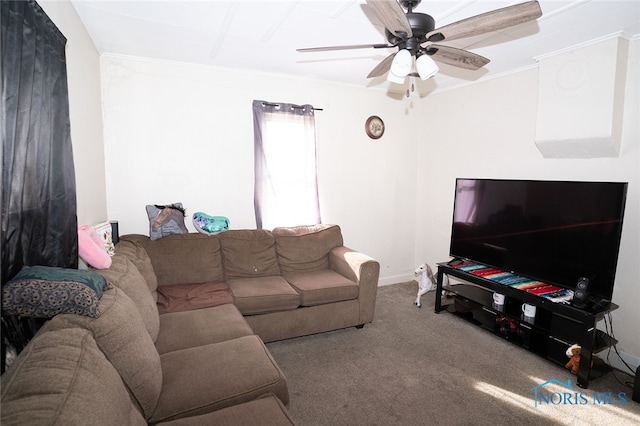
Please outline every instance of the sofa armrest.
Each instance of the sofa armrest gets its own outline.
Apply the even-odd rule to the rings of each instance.
[[[378,282],[380,266],[378,261],[366,255],[344,246],[340,246],[332,249],[329,254],[330,268],[336,272],[357,283],[359,287],[360,317],[360,324],[372,322],[375,309]]]

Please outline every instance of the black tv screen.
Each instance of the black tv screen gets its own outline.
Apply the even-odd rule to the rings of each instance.
[[[597,182],[472,179],[458,178],[456,182],[450,253],[451,257],[469,260],[573,290],[581,276],[590,279],[589,292],[592,298],[611,302],[618,257],[627,187],[627,183]]]

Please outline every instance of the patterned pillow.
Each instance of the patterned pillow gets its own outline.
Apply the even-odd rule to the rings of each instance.
[[[156,240],[172,234],[183,234],[188,232],[184,222],[185,212],[182,203],[175,203],[173,204],[164,206],[160,205],[147,205],[146,209],[149,221],[149,235],[151,240]]]
[[[98,301],[109,284],[102,276],[92,271],[42,266],[25,266],[15,277],[3,286],[2,308],[5,314],[41,318],[50,318],[62,313],[83,315],[95,318],[99,317]]]

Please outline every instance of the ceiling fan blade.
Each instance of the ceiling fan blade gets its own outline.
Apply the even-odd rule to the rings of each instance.
[[[542,14],[538,1],[530,1],[528,2],[515,5],[488,12],[455,22],[429,32],[426,36],[427,41],[435,42],[444,40],[448,41],[477,35],[510,27],[539,18]],[[428,47],[423,44],[422,47]]]
[[[346,50],[352,49],[373,48],[391,48],[396,46],[386,44],[369,44],[365,45],[356,45],[334,46],[322,47],[304,48],[300,48],[295,51],[302,52],[314,52],[323,51]]]
[[[431,44],[427,49],[427,53],[436,61],[446,64],[471,70],[477,70],[490,62],[489,59],[471,52],[465,50],[437,44]],[[433,50],[437,50],[434,53]]]
[[[377,65],[367,76],[367,78],[371,78],[380,76],[386,73],[390,70],[392,62],[397,52],[395,52],[388,56]]]
[[[366,0],[366,2],[372,9],[376,16],[388,31],[399,37],[404,37],[408,38],[412,37],[412,31],[411,26],[400,4],[395,0]]]

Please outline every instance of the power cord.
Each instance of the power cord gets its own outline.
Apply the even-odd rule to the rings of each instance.
[[[629,370],[631,376],[635,378],[635,372],[631,366],[623,359],[619,352],[617,348],[617,344],[609,346],[607,353],[607,361],[609,365],[611,365],[610,360],[611,350],[613,349],[617,355],[619,359]],[[616,341],[615,336],[613,329],[613,319],[611,313],[612,312],[608,312],[604,317],[605,330],[608,335],[612,338],[614,342]],[[615,369],[612,369],[612,373],[614,377],[621,385],[633,388],[634,384],[633,381],[622,381],[616,374]]]

